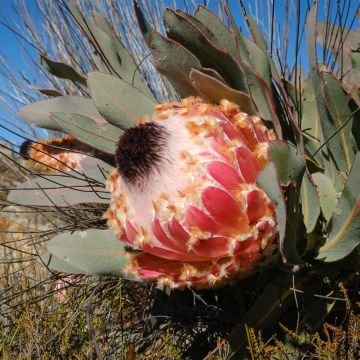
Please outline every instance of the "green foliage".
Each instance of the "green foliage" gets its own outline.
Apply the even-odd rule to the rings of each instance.
[[[167,37],[150,29],[140,7],[135,6],[138,21],[159,72],[167,77],[180,97],[198,95],[216,104],[225,98],[239,105],[241,110],[251,115],[259,115],[276,133],[278,139],[269,144],[269,161],[256,180],[274,204],[277,223],[279,252],[274,258],[270,282],[263,281],[255,298],[242,306],[242,312],[228,331],[229,359],[246,358],[248,351],[253,358],[263,351],[267,354],[275,354],[275,348],[255,338],[257,331],[271,331],[290,309],[296,310],[295,333],[286,330],[289,339],[275,342],[280,351],[293,348],[292,338],[298,345],[307,342],[320,356],[329,356],[332,348],[325,344],[318,333],[308,341],[309,329],[316,330],[334,310],[337,301],[330,283],[350,280],[349,274],[358,271],[358,252],[360,241],[360,157],[359,152],[360,136],[358,100],[356,92],[348,91],[348,81],[344,81],[328,65],[319,63],[316,31],[324,32],[324,26],[317,22],[317,1],[307,13],[306,38],[310,67],[310,77],[302,79],[281,76],[258,25],[252,17],[244,12],[253,40],[247,38],[235,23],[229,8],[225,7],[229,27],[207,8],[200,5],[194,15],[166,8],[164,16]],[[95,13],[93,22],[86,19],[77,6],[70,4],[70,10],[78,25],[92,44],[99,58],[103,72],[93,71],[84,76],[68,65],[42,57],[42,63],[51,74],[60,78],[73,80],[87,86],[91,97],[60,96],[25,106],[19,113],[25,121],[47,129],[65,131],[96,150],[112,155],[122,131],[136,124],[140,119],[151,115],[158,101],[140,74],[137,64],[102,15]],[[128,249],[108,230],[91,229],[90,221],[85,232],[66,232],[52,238],[41,258],[42,263],[57,272],[127,278],[126,270],[130,263]],[[41,176],[30,180],[9,193],[8,200],[21,205],[64,208],[87,203],[107,204],[110,196],[104,189],[104,177],[98,170],[99,163],[90,160],[80,176],[76,171],[66,175]],[[353,48],[348,59],[355,74],[359,66],[359,51]],[[177,348],[163,336],[162,340],[167,346],[169,356],[180,358]],[[155,317],[147,321],[153,333],[159,330],[163,322]],[[298,293],[305,294],[302,305],[308,309],[301,324]],[[100,164],[108,175],[111,167]],[[35,197],[28,189],[34,189],[41,196]],[[165,293],[167,302],[172,297]],[[153,311],[160,311],[154,304]]]
[[[55,264],[60,265],[59,260],[63,265],[67,264],[83,273],[99,276],[118,276],[123,277],[125,273],[125,269],[129,264],[129,257],[126,252],[125,245],[117,239],[116,235],[110,230],[89,229],[81,232],[76,232],[72,234],[66,233],[57,236],[51,239],[47,246],[49,253],[55,257]],[[42,259],[45,264],[48,255]],[[51,257],[49,265],[51,266]]]
[[[121,129],[125,129],[135,125],[138,120],[146,115],[151,115],[151,114],[156,103],[131,85],[120,79],[100,72],[93,72],[88,74],[88,83],[93,100],[102,116],[111,124],[115,125]]]
[[[82,75],[77,72],[72,66],[59,62],[54,61],[43,55],[40,55],[40,61],[41,63],[48,72],[57,77],[63,79],[67,79],[75,81],[83,85],[86,85],[86,78]]]
[[[56,112],[51,114],[51,119],[60,126],[63,130],[79,139],[82,142],[96,149],[109,154],[114,154],[117,142],[123,131],[117,127],[107,123],[98,124],[91,118],[78,114]]]

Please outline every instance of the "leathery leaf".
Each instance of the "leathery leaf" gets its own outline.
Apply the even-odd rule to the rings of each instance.
[[[38,263],[45,266],[51,270],[51,271],[55,271],[63,273],[78,275],[84,275],[88,274],[88,273],[82,270],[78,269],[73,266],[72,266],[65,261],[58,258],[52,254],[48,251],[45,251],[40,257]]]
[[[337,192],[332,181],[329,177],[324,174],[320,173],[313,173],[311,177],[316,186],[319,196],[319,200],[321,211],[325,219],[329,221],[336,207],[337,201],[338,201]]]
[[[211,101],[218,102],[223,99],[226,99],[235,103],[240,106],[241,111],[245,112],[250,115],[258,115],[258,112],[254,103],[249,95],[240,91],[231,88],[222,82],[200,71],[196,70],[192,70],[190,73],[190,78],[194,87],[201,96]]]
[[[314,229],[316,225],[320,212],[319,196],[316,190],[316,188],[311,178],[307,172],[305,172],[303,178],[301,186],[301,202],[302,208],[303,218],[307,233],[311,233]]]
[[[17,205],[46,207],[48,206],[67,207],[75,204],[84,203],[109,203],[110,198],[109,193],[105,190],[103,185],[104,179],[99,183],[94,177],[98,176],[99,170],[88,170],[85,177],[74,171],[64,174],[45,175],[31,179],[19,185],[10,191],[8,197],[8,201]]]
[[[328,110],[326,102],[324,84],[324,80],[319,71],[316,52],[316,24],[318,3],[315,2],[308,14],[306,25],[306,38],[310,68],[310,77],[312,81],[316,100],[319,117],[324,138],[327,142],[326,144],[329,155],[335,163],[336,168],[340,171],[346,172],[349,168],[340,137],[339,133],[335,136],[333,136],[338,130],[336,122]]]
[[[165,37],[158,33],[152,33],[149,39],[149,46],[153,53],[157,69],[161,74],[165,75],[180,93],[184,97],[196,94],[196,91],[191,83],[189,76],[192,69],[201,69],[201,63],[193,54],[184,47],[175,41]]]
[[[51,119],[51,113],[58,112],[78,114],[92,118],[96,123],[104,123],[105,121],[99,113],[93,101],[87,98],[78,96],[60,96],[55,98],[38,101],[22,107],[19,111],[19,115],[23,120],[27,122],[43,128],[60,131],[63,131],[62,127]]]
[[[303,160],[299,154],[296,148],[282,141],[274,141],[270,143],[269,154],[269,161],[274,163],[279,173],[280,180],[282,185],[286,185],[290,182],[295,182],[293,183],[299,184],[302,176],[304,172],[305,165]]]
[[[90,274],[97,276],[108,276],[125,277],[125,268],[129,265],[130,259],[126,252],[124,244],[116,238],[114,232],[110,230],[89,229],[84,231],[79,231],[72,233],[66,233],[56,236],[50,240],[47,246],[48,251],[53,255],[70,266]]]
[[[360,176],[360,152],[357,152],[346,184],[339,200],[336,210],[333,214],[328,226],[328,234],[326,242],[319,250],[317,259],[324,259],[324,261],[329,262],[340,260],[352,252],[360,243],[360,184],[359,180]]]
[[[134,126],[140,119],[146,115],[151,115],[154,107],[156,103],[134,87],[122,80],[113,76],[104,73],[96,72],[92,72],[88,74],[88,83],[92,97],[98,110],[108,122],[122,129]]]
[[[117,142],[122,133],[122,130],[108,123],[102,124],[97,124],[90,118],[77,114],[57,113],[53,113],[51,116],[53,120],[57,123],[67,132],[73,135],[81,141],[89,145],[106,153],[111,154],[115,152]]]
[[[86,85],[86,80],[85,76],[76,71],[73,67],[67,64],[61,62],[57,62],[52,60],[44,55],[40,55],[40,61],[41,63],[46,69],[48,71],[53,75],[59,78],[73,80],[83,85]]]

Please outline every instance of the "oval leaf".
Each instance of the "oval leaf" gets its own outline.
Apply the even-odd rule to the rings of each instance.
[[[101,124],[97,124],[90,118],[78,114],[60,113],[52,113],[51,118],[61,126],[64,131],[74,136],[82,142],[108,154],[114,154],[118,140],[122,134],[122,130],[108,123]]]
[[[107,230],[90,229],[85,231],[70,233],[65,233],[57,236],[50,240],[47,246],[49,252],[69,265],[87,273],[98,276],[109,276],[124,277],[125,271],[130,262],[129,256],[125,250],[125,245],[117,239],[113,231]]]
[[[150,99],[138,90],[124,81],[113,76],[98,72],[92,72],[88,74],[88,84],[94,101],[99,111],[108,122],[122,129],[125,129],[134,125],[142,118],[146,115],[151,115],[156,104],[153,100]]]
[[[293,183],[299,184],[305,168],[304,161],[298,153],[296,148],[287,144],[287,143],[280,141],[274,141],[270,143],[269,152],[269,160],[275,164],[276,168],[279,173],[280,180],[282,185],[286,185],[290,182],[295,182]]]
[[[32,179],[19,185],[10,191],[8,197],[8,201],[17,205],[32,206],[49,206],[66,207],[80,203],[109,203],[109,193],[101,186],[92,179],[92,173],[90,170],[87,174],[88,178],[83,178],[74,172],[71,172],[66,175],[58,174],[45,176]]]
[[[50,269],[58,272],[72,274],[80,275],[81,274],[90,274],[82,270],[76,268],[67,263],[67,262],[60,259],[55,256],[48,251],[45,251],[40,257],[38,263],[45,266]]]
[[[319,196],[316,190],[316,188],[307,172],[305,172],[304,175],[301,186],[301,199],[303,218],[306,228],[307,234],[311,233],[314,229],[317,223],[318,218],[320,214]]]
[[[337,193],[332,182],[330,178],[325,175],[321,173],[314,173],[311,177],[315,184],[318,192],[321,210],[324,217],[328,222],[335,210],[338,199]]]
[[[62,127],[51,119],[51,113],[58,112],[78,114],[92,118],[95,122],[104,123],[105,121],[99,113],[93,101],[90,99],[84,97],[74,96],[63,96],[39,101],[25,106],[19,110],[19,115],[23,120],[27,122],[43,128],[60,131],[63,131]]]
[[[324,261],[329,262],[340,260],[352,252],[360,243],[360,166],[360,151],[356,155],[356,156],[348,178],[348,180],[339,200],[337,207],[337,211],[333,214],[329,224],[329,234],[326,242],[319,250],[318,259],[324,259]]]
[[[180,93],[184,97],[196,94],[196,91],[192,85],[189,76],[191,69],[201,69],[201,63],[193,54],[180,44],[157,33],[152,33],[149,40],[149,46],[152,51],[158,71],[169,79],[169,80]]]
[[[67,64],[61,62],[57,62],[52,60],[44,55],[40,54],[40,60],[41,64],[45,67],[45,69],[53,75],[59,78],[63,79],[67,79],[75,81],[83,85],[86,85],[86,77],[78,72],[71,66]]]
[[[201,96],[213,102],[218,102],[223,99],[226,99],[235,103],[239,105],[241,110],[242,111],[250,115],[258,115],[258,112],[254,103],[249,95],[237,90],[231,88],[226,85],[222,82],[200,71],[196,70],[192,70],[190,73],[190,78],[194,87]]]

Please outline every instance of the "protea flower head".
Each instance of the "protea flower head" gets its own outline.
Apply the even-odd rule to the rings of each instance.
[[[209,105],[199,98],[186,98],[180,103],[169,103],[156,106],[154,118],[125,131],[118,143],[115,161],[117,168],[108,179],[107,186],[111,193],[111,203],[106,215],[108,222],[120,239],[139,251],[133,253],[129,272],[141,278],[156,280],[160,284],[176,287],[194,286],[199,287],[218,285],[234,275],[244,275],[265,256],[269,255],[275,246],[277,233],[274,206],[263,190],[256,185],[255,181],[258,174],[267,161],[269,142],[275,137],[272,130],[268,130],[259,118],[242,113],[237,105],[225,100],[218,105]]]
[[[20,147],[20,153],[25,159],[29,160],[34,168],[42,172],[49,173],[54,173],[57,171],[67,172],[71,170],[78,170],[81,168],[80,161],[84,159],[87,155],[88,152],[92,153],[95,151],[88,146],[80,142],[72,135],[63,136],[44,140],[38,142],[34,142],[30,140],[26,140]]]

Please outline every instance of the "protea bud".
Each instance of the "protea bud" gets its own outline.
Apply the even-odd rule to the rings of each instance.
[[[255,182],[257,175],[267,161],[269,143],[274,137],[273,131],[267,129],[259,118],[242,113],[237,105],[224,100],[219,106],[207,104],[198,98],[188,98],[179,103],[171,103],[159,105],[152,120],[125,131],[119,141],[115,159],[117,168],[108,180],[107,186],[111,193],[111,203],[106,218],[120,240],[141,251],[132,253],[132,266],[127,270],[141,278],[156,280],[160,284],[176,287],[192,286],[203,287],[217,285],[234,275],[246,275],[265,256],[270,255],[275,246],[277,233],[274,206],[265,193]]]
[[[36,142],[29,140],[25,141],[20,148],[20,155],[31,162],[32,166],[39,171],[47,173],[54,173],[57,171],[67,172],[71,170],[80,170],[81,168],[80,161],[89,155],[95,155],[95,149],[80,142],[74,136],[69,135]]]

